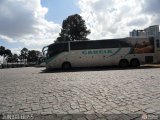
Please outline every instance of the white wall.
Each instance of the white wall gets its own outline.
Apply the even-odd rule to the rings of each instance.
[[[3,57],[0,56],[0,63],[4,62],[3,61]]]

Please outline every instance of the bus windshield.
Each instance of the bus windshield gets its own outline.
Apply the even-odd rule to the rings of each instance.
[[[69,50],[68,47],[68,43],[55,43],[50,45],[49,44],[48,49],[47,56],[50,57],[52,57],[62,52],[68,51]]]

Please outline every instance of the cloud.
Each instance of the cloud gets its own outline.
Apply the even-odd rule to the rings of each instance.
[[[91,30],[91,34],[89,36],[90,39],[114,38],[128,37],[129,35],[129,31],[133,30],[134,29],[142,29],[155,24],[160,24],[159,17],[160,19],[160,9],[159,4],[160,6],[160,1],[158,0],[141,0],[143,1],[135,0],[79,0],[79,6],[81,11],[80,15],[81,14],[83,18],[86,22],[87,27]]]
[[[150,16],[151,22],[151,24],[160,24],[160,9],[159,4],[160,6],[160,0],[144,0],[142,3],[142,13],[146,13],[144,14]]]
[[[160,9],[159,4],[160,6],[160,0],[143,0],[142,5],[142,9],[144,13],[153,14],[155,14],[160,13]]]
[[[0,3],[0,39],[5,40],[8,42],[15,42],[22,43],[25,47],[34,48],[41,48],[45,45],[52,43],[56,38],[57,37],[59,32],[60,32],[60,27],[59,25],[54,23],[55,22],[50,22],[45,19],[45,15],[47,14],[48,10],[47,8],[41,6],[41,1],[39,0],[1,0]],[[39,44],[38,45],[38,46],[35,45]],[[40,41],[40,45],[39,43]]]
[[[140,26],[138,27],[143,26],[144,26],[146,21],[148,20],[148,18],[144,16],[140,16],[137,18],[136,16],[136,18],[132,20],[127,23],[128,26]]]
[[[3,35],[0,35],[0,39],[3,39],[11,43],[15,42],[17,41],[15,41],[11,38],[7,36]]]
[[[34,6],[29,5],[29,2],[21,1],[15,1],[11,0],[11,1],[6,0],[6,1],[1,2],[0,7],[0,34],[5,35],[11,37],[18,37],[29,34],[34,33],[35,33],[34,26],[37,22],[34,16],[33,7]],[[26,7],[27,5],[29,6],[27,7]]]
[[[114,1],[110,0],[109,2],[108,0],[106,4],[106,0],[98,0],[94,2],[93,7],[94,10],[99,11],[107,9],[111,9],[110,8],[112,9],[113,4],[114,6]]]
[[[87,27],[91,30],[91,33],[88,37],[91,39],[116,38],[125,37],[129,36],[129,31],[136,29],[142,29],[155,24],[160,24],[160,1],[158,0],[100,0],[78,0],[78,5],[81,11],[80,14],[86,22]],[[41,6],[41,0],[0,0],[0,40],[5,40],[10,43],[16,42],[22,46],[17,48],[12,48],[16,53],[18,49],[22,47],[26,47],[29,49],[37,49],[41,50],[43,46],[47,45],[53,42],[58,36],[60,32],[61,26],[53,21],[48,21],[44,18],[48,11],[48,8]]]

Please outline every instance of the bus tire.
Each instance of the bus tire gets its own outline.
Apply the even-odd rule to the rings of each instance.
[[[140,66],[140,63],[138,59],[133,59],[130,61],[130,65],[133,67],[137,67]]]
[[[121,61],[120,59],[119,65],[121,68],[125,68],[129,66],[129,64],[128,60],[124,59],[122,59]]]
[[[70,70],[71,69],[71,65],[70,62],[64,62],[62,65],[62,70]]]

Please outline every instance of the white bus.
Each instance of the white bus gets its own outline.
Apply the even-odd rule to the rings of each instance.
[[[130,66],[135,67],[139,66],[142,64],[151,63],[155,62],[155,44],[154,37],[151,37],[147,38],[133,38],[113,39],[97,40],[79,41],[56,43],[51,44],[43,48],[42,52],[43,52],[47,51],[46,56],[46,69],[55,68],[69,69],[73,67],[86,67],[105,66],[118,65],[123,68]]]

